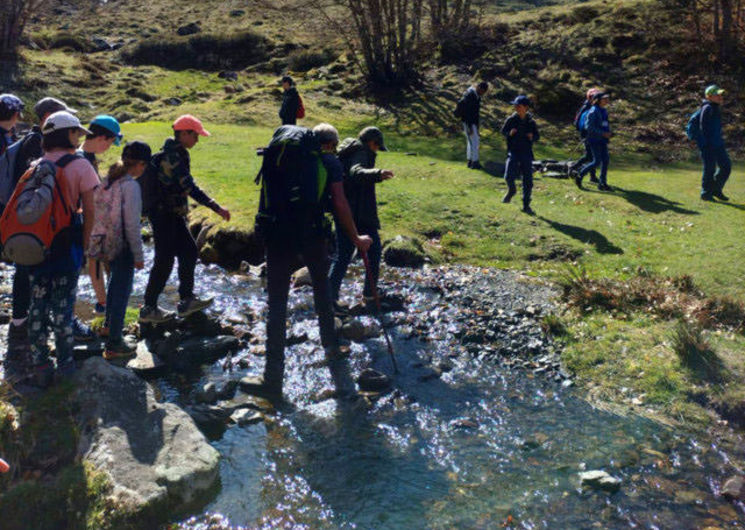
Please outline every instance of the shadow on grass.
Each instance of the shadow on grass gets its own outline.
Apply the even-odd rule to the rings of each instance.
[[[551,228],[560,232],[584,244],[590,244],[594,246],[596,251],[601,254],[624,254],[623,249],[615,245],[611,242],[602,234],[595,230],[591,230],[577,226],[560,223],[541,216],[537,217],[547,223]]]
[[[730,207],[743,211],[745,211],[745,205],[741,204],[729,203],[731,202],[716,201],[716,204],[720,204],[721,205]]]
[[[673,201],[661,196],[637,190],[626,190],[615,186],[615,190],[626,200],[640,209],[647,212],[654,213],[662,213],[668,211],[686,215],[698,215],[700,212],[683,208],[681,203]]]

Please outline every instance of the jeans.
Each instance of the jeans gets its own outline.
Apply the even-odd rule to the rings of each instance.
[[[592,161],[585,165],[580,171],[580,176],[583,177],[589,172],[600,166],[601,170],[599,180],[601,185],[607,185],[607,177],[609,162],[609,156],[608,145],[606,142],[598,141],[589,141],[590,148],[592,152],[593,157]]]
[[[522,196],[523,206],[526,207],[530,205],[533,185],[533,172],[532,168],[533,156],[529,153],[524,154],[518,153],[508,153],[505,169],[505,179],[508,186],[508,193],[513,196],[516,192],[515,176],[519,172],[522,177]]]
[[[329,276],[331,287],[331,294],[334,301],[338,301],[342,281],[345,276],[356,247],[348,237],[339,223],[336,223],[335,227],[336,231],[336,254],[332,260],[332,264]],[[359,235],[367,235],[372,238],[373,243],[368,252],[370,264],[370,270],[371,278],[366,274],[363,295],[368,297],[372,296],[372,285],[377,285],[382,254],[382,246],[379,234],[377,229],[366,229],[358,227]]]
[[[64,272],[50,273],[30,273],[31,291],[31,301],[28,322],[28,331],[31,348],[32,363],[36,366],[42,365],[49,361],[48,332],[49,325],[53,328],[55,336],[57,364],[61,366],[72,361],[73,341],[73,332],[72,321],[79,273],[78,268]]]
[[[476,125],[469,125],[464,122],[463,127],[467,142],[467,160],[471,162],[479,162],[479,154],[480,140],[478,126]]]
[[[133,288],[134,266],[134,257],[129,249],[124,249],[115,259],[110,262],[110,272],[108,281],[106,303],[106,324],[109,329],[108,344],[114,344],[120,342],[122,338],[127,305]]]
[[[145,306],[156,307],[159,296],[162,292],[169,278],[174,265],[174,260],[178,258],[179,293],[181,300],[193,297],[194,279],[195,270],[198,254],[196,243],[189,230],[184,217],[173,213],[165,212],[160,212],[149,217],[152,226],[155,249],[154,263],[150,273],[144,299]]]
[[[284,373],[284,353],[286,342],[286,326],[288,297],[293,264],[296,260],[296,256],[300,254],[310,273],[313,285],[315,309],[318,316],[321,340],[324,348],[333,348],[337,345],[332,302],[330,294],[328,275],[329,263],[326,242],[322,236],[316,236],[303,242],[299,251],[282,238],[270,238],[267,242],[267,280],[268,304],[266,359],[264,381],[269,384],[281,386]]]
[[[583,143],[585,151],[585,154],[572,165],[572,169],[575,170],[582,167],[593,160],[593,156],[589,140],[583,138]],[[590,171],[592,177],[596,179],[596,171],[594,167]]]
[[[700,195],[711,195],[715,193],[721,193],[730,175],[731,169],[731,162],[725,147],[719,146],[717,147],[701,147],[701,154],[703,162],[702,187]]]
[[[13,279],[12,292],[12,319],[23,319],[28,316],[29,308],[31,301],[31,289],[29,271],[27,267],[16,265]]]

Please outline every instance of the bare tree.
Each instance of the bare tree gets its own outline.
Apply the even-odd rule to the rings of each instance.
[[[464,33],[470,25],[472,0],[429,0],[429,7],[432,30],[436,38],[449,38]]]
[[[37,13],[47,0],[0,0],[0,58],[9,58],[15,55],[27,22],[33,14]]]

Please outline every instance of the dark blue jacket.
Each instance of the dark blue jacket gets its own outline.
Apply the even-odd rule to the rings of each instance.
[[[603,134],[611,132],[609,121],[608,113],[606,109],[598,105],[594,105],[587,115],[587,138],[591,141],[608,143],[609,139],[604,137]]]
[[[297,113],[300,106],[300,99],[299,94],[295,86],[292,86],[283,93],[283,97],[279,115],[283,125],[295,125],[297,120]]]
[[[461,99],[462,111],[461,117],[463,122],[468,126],[475,125],[478,127],[480,122],[480,108],[481,96],[478,95],[476,88],[472,86],[464,93]]]
[[[522,121],[517,113],[514,113],[507,118],[500,132],[506,137],[508,153],[518,155],[530,155],[532,158],[532,146],[534,142],[538,141],[540,137],[536,123],[530,113],[526,114],[526,118]],[[517,134],[510,136],[510,131],[517,128]],[[532,140],[527,137],[528,133],[532,133]]]
[[[702,104],[701,123],[700,147],[724,147],[724,142],[722,131],[721,107],[717,104],[707,100]]]

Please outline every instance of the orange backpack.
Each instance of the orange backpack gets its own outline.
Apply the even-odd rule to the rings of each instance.
[[[44,159],[28,170],[20,179],[0,219],[0,242],[3,247],[3,257],[20,265],[30,266],[39,265],[50,258],[62,257],[69,252],[72,244],[74,211],[70,199],[64,167],[74,160],[80,158],[80,155],[67,154],[54,163]]]
[[[296,114],[296,118],[299,119],[303,119],[305,116],[305,109],[303,101],[301,96],[298,93],[298,108]]]

